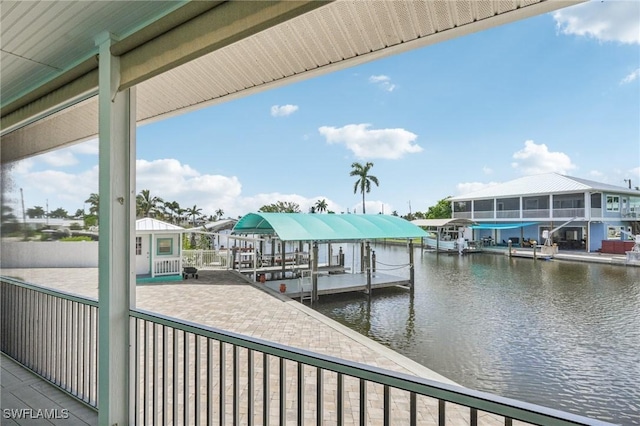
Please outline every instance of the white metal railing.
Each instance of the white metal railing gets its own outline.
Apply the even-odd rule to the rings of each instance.
[[[496,211],[496,218],[519,218],[520,216],[520,210],[500,210]]]
[[[552,213],[554,218],[566,218],[585,217],[585,208],[571,208],[569,209],[553,209]]]
[[[471,214],[473,213],[469,212],[453,212],[452,217],[455,218],[466,218],[470,219],[472,217]]]
[[[424,424],[426,418],[436,419],[438,425],[446,425],[448,411],[453,409],[456,422],[477,425],[490,412],[492,422],[509,426],[516,420],[539,425],[609,425],[604,422],[481,392],[353,362],[139,310],[130,310],[130,318],[135,331],[134,346],[134,424],[219,424],[267,425],[272,424],[350,424],[411,425]],[[381,401],[374,405],[369,401]]]
[[[0,350],[5,354],[51,383],[92,407],[96,408],[98,399],[98,305],[97,301],[26,283],[10,278],[2,277],[0,283],[0,327],[2,338],[0,342]]]
[[[550,216],[550,210],[548,209],[526,209],[522,211],[522,217],[525,218],[549,218]]]
[[[479,219],[490,219],[494,217],[494,212],[492,211],[474,211],[473,213],[473,217]]]
[[[209,269],[213,270],[218,269],[228,269],[228,255],[227,251],[209,250],[182,250],[182,261],[184,266],[190,266],[195,267],[198,269]]]
[[[180,258],[171,258],[169,259],[162,259],[154,260],[153,264],[154,270],[154,276],[172,275],[181,274]]]
[[[141,310],[129,310],[129,317],[133,333],[131,340],[132,368],[131,394],[133,398],[130,414],[133,425],[162,424],[236,424],[285,424],[294,418],[297,425],[335,423],[418,425],[424,419],[434,417],[439,425],[445,425],[448,410],[457,410],[456,419],[475,426],[484,413],[491,413],[495,420],[509,426],[516,420],[538,425],[611,425],[605,422],[464,388],[340,359]],[[96,408],[98,396],[98,302],[1,276],[0,281],[1,352],[88,404]],[[370,400],[381,400],[381,405],[369,404]]]

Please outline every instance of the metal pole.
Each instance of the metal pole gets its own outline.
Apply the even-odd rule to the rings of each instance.
[[[409,264],[410,270],[409,268],[410,275],[409,280],[410,278],[410,285],[411,290],[412,294],[414,290],[415,278],[414,257],[414,251],[413,242],[410,238],[409,243]]]
[[[312,302],[319,300],[318,291],[318,243],[314,241],[313,244],[312,257]]]
[[[372,292],[371,281],[371,277],[370,258],[371,250],[369,242],[367,240],[366,245],[366,254],[364,258],[364,265],[366,270],[367,282],[367,290],[368,296],[370,299]]]

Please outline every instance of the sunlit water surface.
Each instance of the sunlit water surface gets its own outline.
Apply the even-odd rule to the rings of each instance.
[[[460,256],[423,254],[416,248],[416,287],[413,299],[408,291],[393,289],[376,291],[369,304],[367,296],[355,294],[323,297],[314,309],[467,387],[616,423],[640,425],[640,268],[586,263],[509,258],[501,255],[483,254]],[[376,251],[380,271],[408,277],[408,270],[384,270],[409,261],[406,247],[377,247]],[[347,249],[347,266],[351,262]]]

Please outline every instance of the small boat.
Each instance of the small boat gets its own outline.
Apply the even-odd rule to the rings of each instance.
[[[469,241],[465,236],[466,227],[474,222],[464,219],[422,219],[411,221],[415,224],[422,227],[428,233],[428,237],[423,237],[423,246],[426,251],[433,251],[453,253],[468,253],[481,251],[481,248],[473,241]]]

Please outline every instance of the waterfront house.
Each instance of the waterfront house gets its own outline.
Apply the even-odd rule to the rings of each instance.
[[[472,228],[474,232],[473,238],[477,240],[485,239],[505,244],[510,240],[514,245],[527,245],[531,239],[543,244],[548,237],[560,250],[569,249],[593,252],[599,251],[622,254],[633,246],[633,235],[640,235],[640,191],[634,189],[553,173],[548,173],[523,177],[474,192],[450,198],[452,205],[452,217],[469,219],[476,223]]]

